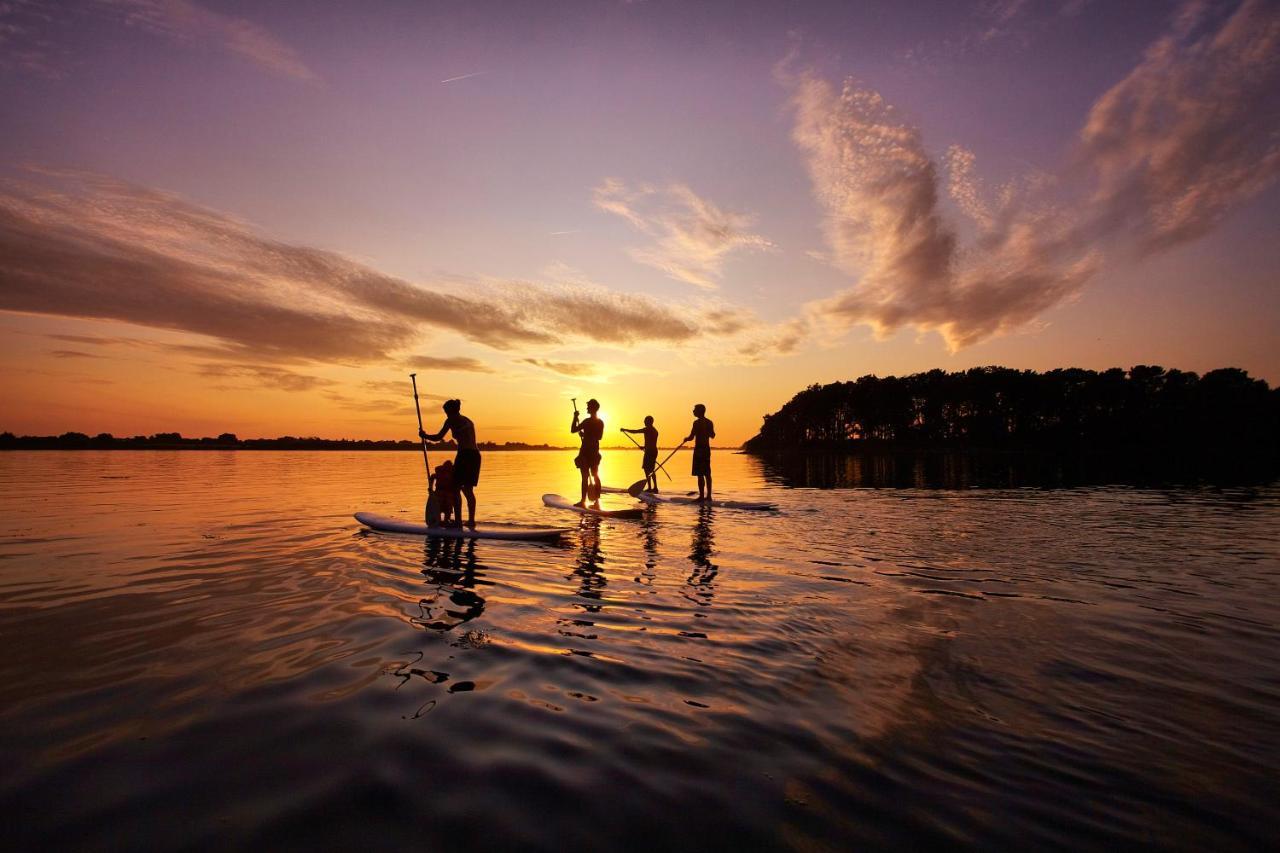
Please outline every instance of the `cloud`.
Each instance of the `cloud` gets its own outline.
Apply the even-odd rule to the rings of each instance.
[[[807,306],[810,317],[837,329],[867,323],[882,337],[905,326],[938,331],[953,350],[1017,328],[1076,295],[1097,271],[1107,253],[1152,252],[1204,235],[1234,207],[1271,184],[1280,169],[1280,117],[1274,93],[1280,89],[1280,16],[1260,2],[1246,0],[1216,23],[1205,11],[1184,11],[1171,33],[1154,44],[1136,69],[1095,103],[1081,133],[1080,149],[1070,168],[1057,177],[1033,173],[988,193],[976,173],[974,155],[959,146],[947,151],[950,197],[975,225],[978,236],[965,246],[942,212],[938,170],[919,133],[876,93],[847,82],[840,91],[810,74],[781,75],[791,86],[795,112],[794,141],[805,155],[814,191],[824,211],[824,229],[833,264],[858,278],[858,286]]]
[[[412,416],[415,412],[415,407],[410,403],[406,403],[403,398],[357,398],[332,390],[327,390],[323,392],[325,398],[337,407],[345,410],[366,413],[380,413],[386,415]],[[420,395],[425,398],[429,395]]]
[[[32,75],[56,80],[66,76],[67,50],[50,39],[49,31],[56,18],[51,6],[29,0],[4,0],[0,5],[0,70],[14,70]]]
[[[417,286],[328,251],[268,239],[242,222],[163,193],[95,175],[46,171],[37,175],[35,184],[0,183],[0,310],[111,320],[208,336],[213,342],[167,345],[194,355],[227,360],[324,360],[363,363],[386,360],[417,342],[425,328],[445,331],[499,350],[577,341],[616,345],[647,343],[690,345],[702,337],[732,335],[749,322],[723,309],[663,304],[642,295],[617,293],[600,287],[460,279],[447,282],[448,292]]]
[[[470,357],[444,357],[420,355],[408,358],[408,365],[414,368],[422,370],[447,371],[494,372],[491,367],[478,359]]]
[[[363,389],[374,393],[397,396],[412,394],[412,384],[406,376],[404,379],[388,380],[365,380],[360,384]],[[419,399],[442,402],[449,398],[444,395],[427,393],[419,391]]]
[[[598,369],[595,364],[583,362],[571,362],[557,361],[539,358],[530,357],[518,359],[519,362],[537,367],[566,376],[581,377],[594,375]]]
[[[81,351],[71,350],[52,350],[48,353],[55,358],[64,359],[104,358],[103,356]]]
[[[292,392],[303,392],[335,385],[334,381],[326,378],[318,377],[279,367],[247,364],[210,363],[199,366],[198,373],[206,378],[225,379],[247,379],[255,386],[263,387]],[[220,390],[241,390],[247,386],[221,384],[214,387]]]
[[[293,49],[259,26],[245,19],[213,11],[190,0],[97,0],[101,7],[122,15],[127,23],[182,44],[206,42],[216,42],[225,49],[275,74],[306,82],[316,82],[319,78],[300,58]]]
[[[619,180],[607,179],[593,190],[593,202],[600,209],[621,217],[655,240],[649,247],[629,249],[632,259],[658,269],[675,279],[707,289],[717,288],[727,254],[739,249],[766,250],[774,247],[770,241],[747,230],[754,222],[754,216],[722,210],[696,194],[686,186],[677,184],[661,189],[644,186],[632,190]]]
[[[1096,233],[1125,228],[1143,252],[1157,251],[1203,235],[1216,226],[1229,211],[1269,186],[1280,172],[1280,11],[1274,3],[1246,0],[1222,17],[1221,6],[1199,3],[1186,4],[1170,32],[1149,47],[1141,63],[1094,104],[1080,135],[1083,161],[1098,174],[1100,183],[1093,203],[1099,212],[1092,223]]]
[[[565,376],[597,382],[607,382],[618,376],[654,372],[632,365],[594,361],[590,362],[564,361],[535,357],[518,358],[518,363],[526,364],[550,372]]]

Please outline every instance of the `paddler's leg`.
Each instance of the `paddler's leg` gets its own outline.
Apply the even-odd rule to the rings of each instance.
[[[600,509],[599,501],[599,497],[601,486],[598,470],[598,461],[590,469],[591,475],[596,485],[596,497],[591,506],[595,509]]]
[[[706,485],[706,501],[712,501],[712,476],[709,466],[705,475]]]
[[[461,494],[465,495],[468,511],[468,520],[466,526],[474,530],[476,525],[475,522],[476,500],[472,486],[466,485],[461,488]],[[461,518],[461,497],[460,495],[458,505],[458,517]]]

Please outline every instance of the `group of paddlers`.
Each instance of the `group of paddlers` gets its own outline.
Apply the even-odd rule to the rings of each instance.
[[[452,398],[441,405],[447,418],[438,432],[428,434],[420,425],[419,434],[423,441],[439,441],[451,433],[456,445],[456,459],[444,463],[429,473],[429,492],[426,523],[430,526],[461,526],[462,502],[464,497],[467,505],[467,527],[475,527],[476,498],[473,490],[478,483],[482,458],[477,444],[475,424],[460,412],[461,402]],[[600,404],[594,398],[586,403],[587,417],[582,418],[575,404],[569,432],[579,435],[581,447],[573,462],[581,474],[581,494],[576,506],[599,509],[599,497],[603,487],[600,479],[601,443],[605,426],[599,415]],[[688,435],[672,453],[689,442],[694,442],[691,474],[697,478],[699,500],[710,501],[712,497],[711,441],[715,436],[714,423],[705,416],[706,406],[698,404],[693,407],[694,420]],[[658,433],[652,416],[645,416],[643,428],[621,428],[624,434],[643,436],[642,466],[645,490],[658,491],[657,472],[668,461],[658,462]]]

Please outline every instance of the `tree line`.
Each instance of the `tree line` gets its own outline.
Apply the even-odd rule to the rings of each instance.
[[[1057,369],[1043,373],[992,366],[951,373],[939,369],[902,377],[866,375],[856,380],[809,386],[764,420],[760,432],[743,446],[753,452],[788,450],[933,449],[1131,451],[1155,450],[1188,453],[1263,453],[1274,459],[1280,446],[1280,391],[1234,367],[1202,374],[1140,364],[1128,370]]]

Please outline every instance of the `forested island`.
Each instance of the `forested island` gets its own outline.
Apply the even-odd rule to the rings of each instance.
[[[803,451],[868,451],[933,450],[1165,452],[1189,455],[1260,454],[1274,459],[1280,446],[1280,391],[1236,368],[1217,369],[1203,374],[1145,365],[1100,371],[1070,368],[1041,372],[992,366],[956,372],[937,370],[900,377],[863,376],[858,380],[811,386],[797,394],[777,412],[765,416],[760,432],[743,446],[750,452]]]

